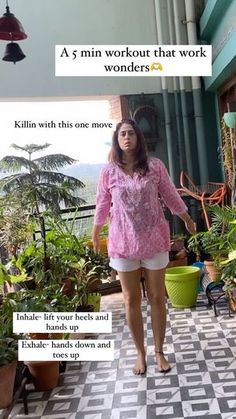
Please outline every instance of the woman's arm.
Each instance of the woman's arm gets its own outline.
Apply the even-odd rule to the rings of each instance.
[[[93,248],[95,252],[95,253],[99,253],[100,247],[100,243],[99,234],[103,226],[103,225],[94,224],[93,227],[92,232],[92,236]]]
[[[95,252],[99,252],[99,234],[108,217],[111,205],[111,195],[109,189],[109,174],[106,166],[101,172],[98,183],[95,212],[94,219],[94,223],[92,231],[92,238],[94,250]]]
[[[197,233],[196,229],[196,225],[194,221],[192,219],[188,212],[185,212],[181,214],[178,214],[179,218],[180,218],[184,221],[185,225],[185,227],[190,234],[193,235]]]
[[[194,222],[188,212],[188,209],[178,192],[170,177],[168,172],[164,164],[158,159],[159,173],[159,191],[162,198],[164,202],[173,214],[175,214],[184,221],[185,227],[190,234],[196,234],[196,227]]]

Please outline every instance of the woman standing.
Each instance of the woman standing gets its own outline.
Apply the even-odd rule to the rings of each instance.
[[[137,351],[137,359],[133,369],[134,374],[143,374],[146,370],[146,354],[144,346],[144,332],[141,308],[141,289],[140,285],[141,269],[145,270],[147,296],[151,306],[151,317],[157,365],[160,372],[168,372],[171,368],[163,352],[166,324],[165,291],[165,269],[169,261],[170,239],[169,226],[162,209],[160,198],[170,210],[184,221],[186,229],[192,234],[196,232],[194,223],[187,211],[187,207],[180,197],[163,163],[157,158],[152,158],[147,156],[145,140],[142,133],[136,123],[130,119],[124,119],[116,126],[109,158],[109,162],[101,171],[98,187],[96,208],[92,238],[95,252],[99,252],[99,234],[110,212],[109,225],[108,254],[110,258],[110,266],[117,271],[121,284],[124,300],[127,320]]]

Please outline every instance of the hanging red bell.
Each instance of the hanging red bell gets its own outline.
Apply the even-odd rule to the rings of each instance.
[[[10,40],[15,41],[22,40],[27,38],[27,36],[20,21],[10,12],[9,6],[6,6],[6,11],[0,19],[0,39],[3,40]]]
[[[20,47],[17,43],[11,42],[6,45],[6,48],[4,58],[3,56],[2,60],[15,63],[22,60],[26,57],[24,53],[22,51]]]

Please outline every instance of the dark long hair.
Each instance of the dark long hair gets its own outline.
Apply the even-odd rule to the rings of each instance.
[[[119,166],[123,168],[126,166],[123,160],[123,154],[118,142],[118,135],[122,125],[126,123],[127,124],[131,125],[135,132],[137,137],[137,145],[134,151],[134,156],[135,162],[134,167],[134,171],[139,173],[142,177],[146,174],[149,169],[148,166],[148,160],[147,149],[145,139],[142,132],[137,124],[133,119],[125,118],[120,121],[116,126],[116,128],[113,134],[112,141],[112,146],[108,158],[110,162],[115,162]]]

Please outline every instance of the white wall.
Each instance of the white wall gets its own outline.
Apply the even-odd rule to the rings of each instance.
[[[25,59],[15,64],[0,60],[0,99],[13,98],[77,96],[127,94],[136,93],[155,93],[160,91],[160,79],[155,77],[131,77],[87,78],[71,77],[55,78],[54,73],[54,48],[56,44],[139,44],[146,45],[157,44],[156,27],[154,11],[154,0],[49,0],[45,1],[27,0],[9,0],[10,9],[21,22],[28,36],[26,40],[18,42],[26,56]],[[0,41],[0,58],[4,55],[6,41]],[[0,15],[5,12],[4,2],[1,2]]]

